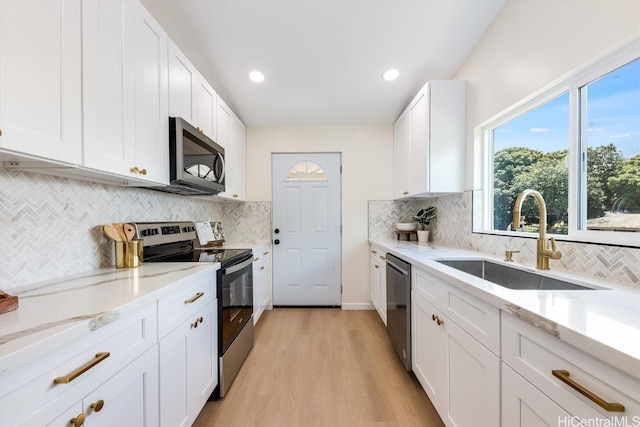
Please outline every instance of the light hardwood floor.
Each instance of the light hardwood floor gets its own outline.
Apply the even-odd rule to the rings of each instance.
[[[388,340],[385,327],[375,311],[349,311],[338,309],[321,309],[281,308],[265,312],[257,325],[255,343],[253,348],[225,398],[207,403],[194,424],[195,427],[222,426],[226,427],[257,426],[297,427],[326,426],[334,427],[377,426],[443,426],[442,422],[417,380],[406,372]]]

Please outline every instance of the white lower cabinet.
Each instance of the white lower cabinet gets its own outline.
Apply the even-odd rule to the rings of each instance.
[[[215,299],[193,314],[185,321],[160,341],[159,357],[160,361],[160,425],[173,427],[180,426],[191,426],[218,382],[217,346],[218,342],[217,333],[217,303]]]
[[[631,376],[577,348],[572,346],[545,332],[504,312],[502,312],[502,345],[503,363],[514,370],[514,374],[523,380],[511,381],[511,385],[516,384],[526,384],[543,395],[563,410],[557,412],[579,421],[593,425],[632,425],[633,422],[640,423],[640,379]],[[556,421],[552,416],[546,420],[553,425],[588,425],[586,424],[569,424],[570,421]],[[533,392],[526,394],[519,391],[527,399],[537,402],[541,402],[532,398]],[[509,412],[511,408],[504,407],[502,412],[508,416],[515,416]],[[519,424],[502,424],[506,427]],[[506,399],[507,391],[503,390]],[[542,403],[538,407],[545,408]]]
[[[500,360],[492,353],[413,290],[412,295],[412,350],[413,370],[446,425],[451,426],[497,426],[500,422]]]
[[[562,425],[570,426],[568,413],[514,371],[507,364],[502,363],[502,425],[512,427],[541,427],[545,426],[554,427]]]
[[[74,393],[64,393],[31,416],[19,423],[20,426],[78,426],[83,425],[88,426],[128,426],[153,427],[158,425],[158,350],[156,345],[143,355],[128,365],[94,390],[78,400]]]
[[[117,425],[156,426],[158,422],[158,363],[157,332],[157,307],[152,303],[134,313],[96,330],[89,335],[52,351],[48,355],[9,372],[3,372],[2,382],[0,386],[0,426],[16,425],[23,426],[64,426],[81,424],[82,419],[86,419],[86,425],[109,426]]]
[[[386,284],[386,252],[382,249],[376,246],[371,246],[370,269],[370,295],[371,301],[386,326],[387,323],[387,307]]]
[[[263,312],[271,306],[271,253],[270,245],[268,245],[254,250],[253,271],[253,315],[254,325],[257,323]]]

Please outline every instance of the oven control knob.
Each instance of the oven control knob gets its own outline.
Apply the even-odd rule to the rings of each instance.
[[[275,239],[274,242],[275,245],[277,245],[281,242],[280,241],[279,239]]]
[[[275,229],[274,232],[275,234],[279,234],[280,230],[279,229]]]

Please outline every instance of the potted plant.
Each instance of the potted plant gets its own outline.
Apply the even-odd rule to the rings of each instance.
[[[416,215],[411,217],[414,221],[418,223],[418,232],[417,230],[419,244],[427,244],[429,237],[429,231],[427,228],[433,218],[434,219],[437,215],[437,208],[433,206],[429,206],[420,210]]]

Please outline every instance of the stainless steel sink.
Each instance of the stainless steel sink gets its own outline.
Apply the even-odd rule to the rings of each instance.
[[[512,267],[506,266],[485,260],[436,260],[440,263],[477,277],[507,288],[517,290],[592,290],[597,289],[568,282],[517,269]]]

